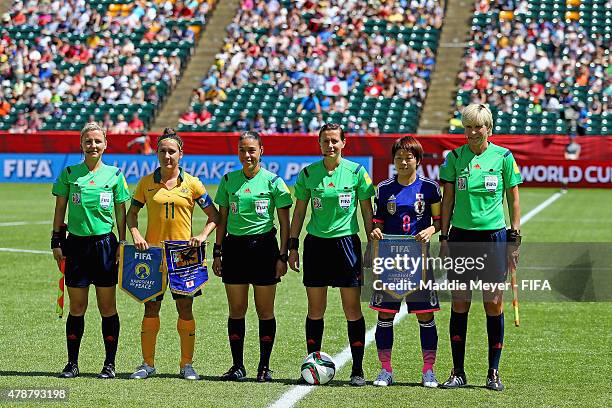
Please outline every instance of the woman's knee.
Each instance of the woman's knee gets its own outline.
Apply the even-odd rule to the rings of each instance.
[[[161,301],[150,301],[145,303],[145,307],[144,316],[148,318],[154,318],[159,316],[159,314],[161,307]]]

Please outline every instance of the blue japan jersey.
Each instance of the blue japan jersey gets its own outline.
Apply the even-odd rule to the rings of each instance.
[[[396,177],[385,180],[378,184],[375,199],[376,210],[375,211],[374,222],[383,224],[382,232],[386,234],[401,235],[414,235],[432,225],[432,216],[431,205],[441,201],[441,196],[438,184],[430,179],[418,175],[416,180],[410,185],[406,186],[399,184]]]

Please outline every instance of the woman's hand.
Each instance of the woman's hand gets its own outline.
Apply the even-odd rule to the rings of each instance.
[[[383,238],[383,234],[380,228],[377,227],[372,230],[370,234],[370,238],[374,240],[382,240]]]
[[[284,262],[279,259],[276,264],[276,278],[279,279],[284,276],[287,272],[288,268],[288,264]]]
[[[222,275],[222,270],[221,257],[215,257],[213,260],[213,266],[212,264],[213,271],[216,276],[221,277]]]
[[[145,251],[149,249],[149,246],[145,239],[139,234],[135,235],[133,235],[134,246],[140,251]]]
[[[299,254],[297,250],[293,249],[295,250],[290,250],[288,263],[290,268],[296,272],[300,272],[299,267],[300,262],[299,258]]]
[[[193,247],[199,247],[206,241],[207,237],[207,235],[203,234],[199,234],[199,235],[192,237],[189,242],[189,245]]]
[[[59,248],[53,248],[52,250],[54,259],[55,259],[58,264],[59,265],[61,261],[65,260],[66,257],[64,256],[63,255],[62,249],[58,247]]]
[[[430,241],[431,237],[435,232],[435,226],[431,226],[421,231],[417,234],[414,236],[416,241],[426,243]]]

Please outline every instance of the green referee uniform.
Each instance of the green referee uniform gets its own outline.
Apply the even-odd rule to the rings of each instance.
[[[308,233],[304,241],[303,264],[303,284],[307,287],[359,287],[363,283],[361,245],[358,233],[357,208],[360,200],[368,200],[376,194],[370,177],[362,165],[342,158],[338,166],[330,175],[322,160],[305,167],[300,173],[295,188],[295,198],[305,201],[310,200],[311,217],[306,229]]]
[[[236,284],[273,285],[280,281],[276,276],[276,263],[280,254],[274,226],[275,214],[275,208],[290,208],[292,204],[292,198],[289,190],[282,178],[261,167],[252,179],[247,178],[242,170],[238,170],[225,175],[222,179],[215,197],[215,203],[222,207],[228,208],[227,230],[228,234],[222,241],[222,279],[224,284]]]
[[[286,208],[292,206],[292,200],[290,192],[284,181],[278,176],[262,167],[252,179],[247,178],[241,169],[227,174],[221,180],[215,199],[215,203],[223,207],[229,208],[227,231],[233,235],[249,235],[266,233],[274,227],[274,208]]]
[[[53,186],[52,195],[68,198],[68,231],[72,234],[79,236],[90,236],[107,234],[111,232],[114,224],[113,217],[115,204],[119,204],[130,200],[131,196],[123,173],[116,167],[103,164],[94,172],[89,171],[85,163],[81,163],[76,165],[67,167],[63,170]]]
[[[327,238],[333,238],[356,234],[359,230],[356,211],[359,201],[369,199],[376,194],[371,179],[363,165],[342,158],[340,164],[330,176],[322,160],[305,167],[299,174],[295,188],[295,197],[300,200],[306,201],[310,199],[311,211],[311,217],[306,229],[308,233],[318,237]]]
[[[505,190],[522,183],[521,173],[511,153],[508,149],[489,143],[487,149],[480,155],[474,154],[467,144],[455,149],[448,154],[444,163],[440,168],[440,179],[455,185],[455,202],[451,222],[452,226],[468,230],[496,230],[506,227],[503,208],[503,197]]]
[[[117,272],[116,255],[118,244],[116,237],[112,232],[114,207],[129,200],[131,196],[124,176],[117,167],[102,164],[95,172],[91,172],[84,162],[64,169],[55,183],[52,190],[53,195],[68,198],[68,237],[62,251],[66,257],[65,280],[67,286],[84,288],[92,284],[98,287],[111,287],[117,284]]]

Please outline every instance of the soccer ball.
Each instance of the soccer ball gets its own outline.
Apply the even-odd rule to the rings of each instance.
[[[312,353],[305,357],[301,366],[301,375],[306,382],[312,385],[321,385],[326,384],[332,380],[335,374],[335,364],[329,355],[323,352],[318,351]]]

